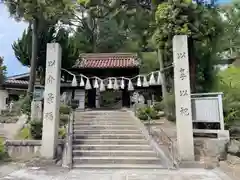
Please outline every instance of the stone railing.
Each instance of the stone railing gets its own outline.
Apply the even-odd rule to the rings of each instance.
[[[9,156],[14,159],[28,159],[32,157],[39,156],[40,154],[41,144],[41,140],[7,140],[6,139],[5,144],[6,152],[7,150]],[[58,146],[62,148],[63,143],[64,145],[64,140],[59,140],[58,142]]]
[[[173,167],[178,168],[179,166],[180,160],[177,149],[176,142],[177,141],[172,140],[164,130],[160,127],[158,127],[158,132],[154,131],[150,126],[150,123],[149,125],[149,133],[153,138],[161,147],[164,151],[167,156],[168,154],[168,158],[171,159],[172,163],[173,163]]]
[[[71,170],[72,166],[72,147],[73,125],[74,118],[75,112],[73,111],[71,111],[69,118],[68,124],[66,128],[66,141],[64,146],[63,155],[63,159],[62,166],[65,167],[70,168]]]
[[[162,149],[164,153],[171,162],[171,166],[168,168],[179,168],[180,159],[178,153],[176,142],[169,137],[167,133],[161,128],[159,126],[158,131],[159,132],[154,131],[151,126],[151,122],[153,121],[150,116],[146,113],[145,113],[148,119],[147,120],[144,124],[147,128],[148,133],[151,137],[158,145]],[[134,104],[134,115],[137,116],[137,104]]]

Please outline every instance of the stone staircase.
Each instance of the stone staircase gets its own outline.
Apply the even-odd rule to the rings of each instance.
[[[72,148],[73,168],[163,168],[161,159],[149,144],[149,143],[141,132],[139,128],[128,112],[120,111],[98,111],[76,112],[73,127],[73,144]]]

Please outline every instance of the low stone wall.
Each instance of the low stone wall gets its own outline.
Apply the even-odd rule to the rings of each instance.
[[[226,139],[222,139],[200,138],[194,138],[195,155],[196,159],[197,160],[201,160],[198,158],[203,158],[207,157],[210,158],[218,160],[216,161],[222,160],[226,160],[227,154],[227,146],[229,141]]]
[[[7,140],[6,139],[5,144],[6,152],[7,150],[9,156],[14,159],[28,159],[32,157],[40,156],[41,142],[41,140]],[[57,156],[61,156],[59,150],[60,152],[63,148],[64,144],[64,140],[60,140],[58,141]]]

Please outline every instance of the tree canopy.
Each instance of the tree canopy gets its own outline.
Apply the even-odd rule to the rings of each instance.
[[[182,0],[173,1],[165,2],[160,4],[157,9],[155,18],[156,22],[156,29],[154,35],[154,39],[156,44],[159,48],[163,50],[164,56],[164,65],[167,66],[171,65],[173,61],[172,52],[172,40],[174,35],[188,35],[189,39],[189,48],[190,70],[191,84],[195,84],[192,86],[192,90],[196,88],[196,91],[207,91],[206,87],[207,87],[205,83],[207,83],[212,80],[211,75],[217,51],[216,50],[216,45],[220,36],[222,35],[223,30],[221,17],[217,8],[199,3],[195,4]],[[168,75],[170,82],[173,75],[171,70]],[[168,85],[171,86],[172,84]]]
[[[29,25],[32,26],[32,36],[31,59],[30,78],[28,86],[28,95],[31,99],[35,82],[36,76],[36,68],[38,63],[37,61],[38,57],[37,56],[39,48],[37,47],[39,43],[38,38],[39,32],[42,32],[65,18],[69,18],[72,14],[73,16],[74,8],[73,10],[74,5],[73,1],[69,0],[49,0],[45,1],[39,0],[30,1],[26,0],[18,0],[14,1],[10,0],[1,0],[1,2],[4,2],[8,8],[11,16],[18,20],[23,20],[29,22]]]
[[[42,28],[38,29],[38,33],[37,53],[38,61],[37,66],[44,68],[45,58],[41,53],[46,51],[46,43],[54,41],[59,42],[64,48],[63,67],[68,67],[79,53],[110,52],[137,52],[143,60],[143,70],[140,72],[145,72],[158,69],[159,65],[156,54],[158,48],[162,49],[163,55],[164,67],[171,65],[173,60],[172,55],[172,39],[174,35],[180,34],[184,34],[189,36],[191,75],[191,81],[196,83],[196,91],[209,91],[213,80],[215,76],[214,65],[219,59],[221,54],[226,51],[238,52],[239,44],[238,18],[240,5],[233,8],[218,8],[213,3],[209,5],[203,4],[201,0],[195,4],[190,1],[184,0],[169,1],[157,0],[133,0],[129,1],[117,0],[104,1],[92,0],[79,0],[74,3],[70,0],[29,2],[25,0],[21,0],[15,1],[19,4],[11,4],[9,0],[5,0],[9,8],[10,13],[17,19],[23,19],[30,22],[35,18],[41,20],[39,24]],[[17,57],[22,64],[29,66],[31,57],[32,48],[29,43],[32,41],[33,29],[31,28],[25,31],[21,38],[13,44],[13,48]],[[170,68],[166,73],[168,81],[168,86],[172,89],[172,83],[173,73]],[[59,26],[59,21],[69,24],[71,28],[67,30],[60,27],[60,31],[56,31]],[[226,16],[224,21],[223,14]]]
[[[73,42],[73,38],[69,36],[69,31],[63,28],[58,29],[54,26],[53,26],[48,29],[39,33],[38,38],[38,43],[39,41],[38,48],[38,53],[37,55],[38,59],[37,64],[38,70],[43,69],[41,70],[45,69],[46,61],[46,47],[47,43],[56,42],[60,44],[62,48],[62,66],[63,68],[67,68],[72,67],[73,63],[74,63],[78,56],[76,52],[74,51]],[[33,29],[29,28],[23,32],[22,37],[13,43],[12,47],[17,58],[22,65],[30,67],[32,49],[31,48],[32,34],[32,30]]]

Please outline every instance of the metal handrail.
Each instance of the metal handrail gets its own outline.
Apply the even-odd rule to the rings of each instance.
[[[174,147],[174,142],[172,140],[162,128],[160,127],[161,132],[167,140],[167,142],[171,142],[169,143],[168,144],[168,149],[170,153],[171,158],[173,167],[178,168],[179,166],[178,167],[179,163],[179,159],[177,158],[177,151],[176,153],[175,155],[174,148],[176,151],[178,150]],[[148,129],[147,127],[150,136],[154,136],[153,135],[151,131],[150,123],[153,119],[145,112],[143,113],[147,116],[148,120],[148,125],[149,123]],[[137,112],[136,105],[135,103],[135,109],[134,107],[135,114],[136,116],[136,110]],[[164,144],[164,141],[162,141],[163,142]],[[162,140],[162,136],[161,139]]]

